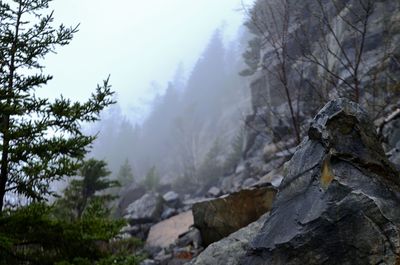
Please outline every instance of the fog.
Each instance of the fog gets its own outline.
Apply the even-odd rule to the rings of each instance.
[[[143,115],[149,112],[149,105],[156,94],[165,89],[165,85],[173,76],[178,65],[182,64],[188,74],[206,46],[214,30],[224,24],[224,38],[226,42],[233,41],[236,37],[238,29],[243,22],[244,14],[242,10],[242,4],[252,2],[252,0],[223,0],[219,1],[207,0],[198,1],[176,0],[167,1],[161,0],[137,1],[116,0],[112,2],[101,0],[70,0],[66,1],[53,1],[51,7],[55,13],[55,22],[67,25],[79,25],[79,30],[70,45],[57,49],[57,53],[45,58],[46,71],[54,76],[49,85],[40,89],[39,94],[54,98],[62,94],[69,98],[82,101],[88,97],[97,84],[110,75],[112,85],[118,96],[118,100],[123,112],[128,115],[130,120],[143,120]]]
[[[110,5],[108,1],[54,1],[51,6],[55,12],[56,23],[68,25],[79,25],[79,30],[70,45],[60,48],[46,59],[46,71],[55,76],[49,85],[38,90],[39,94],[51,98],[56,98],[61,94],[73,100],[84,101],[98,84],[110,75],[110,82],[115,93],[116,104],[104,111],[98,123],[84,126],[86,134],[96,134],[98,137],[87,157],[105,160],[112,173],[112,178],[117,178],[123,168],[129,167],[134,175],[131,179],[123,181],[125,185],[143,180],[151,169],[155,170],[162,183],[175,184],[181,179],[195,183],[211,184],[213,180],[229,170],[238,158],[232,160],[234,149],[233,144],[242,132],[243,120],[250,107],[247,80],[237,74],[244,68],[241,55],[246,47],[249,35],[243,25],[245,18],[244,5],[252,4],[252,0],[244,1],[198,1],[176,0],[129,1],[119,0]]]
[[[234,151],[233,144],[242,131],[244,115],[248,112],[250,104],[246,79],[238,74],[244,68],[241,57],[248,35],[243,27],[239,29],[234,40],[229,42],[224,39],[226,27],[222,25],[212,33],[207,44],[190,72],[186,73],[182,64],[178,64],[172,77],[167,83],[153,83],[152,91],[160,91],[150,104],[150,110],[143,122],[132,122],[131,118],[125,114],[120,104],[116,104],[103,114],[101,122],[88,129],[90,133],[99,132],[98,138],[95,142],[90,156],[106,160],[115,177],[123,166],[129,165],[132,170],[135,181],[141,181],[151,169],[155,169],[162,183],[175,185],[183,179],[188,183],[210,185],[233,165],[227,165],[238,161],[228,162]]]

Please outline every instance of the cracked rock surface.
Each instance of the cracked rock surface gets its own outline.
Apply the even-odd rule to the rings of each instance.
[[[400,264],[400,189],[399,174],[387,159],[375,133],[375,129],[364,111],[356,104],[344,99],[339,99],[330,102],[318,113],[310,127],[308,136],[299,147],[291,160],[270,214],[259,232],[250,242],[247,253],[241,257],[239,263],[243,265],[282,264],[288,265],[307,264]]]

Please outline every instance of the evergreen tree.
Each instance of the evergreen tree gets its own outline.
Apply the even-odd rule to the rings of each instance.
[[[71,181],[70,185],[65,189],[63,198],[58,201],[58,206],[68,214],[65,214],[71,216],[68,212],[73,214],[75,218],[80,219],[85,211],[91,211],[102,212],[104,217],[107,217],[108,213],[107,208],[107,204],[115,197],[103,191],[120,185],[117,181],[112,181],[108,179],[110,172],[107,168],[105,162],[100,160],[91,159],[84,162],[79,172],[80,173],[80,177]]]
[[[115,239],[125,222],[101,217],[97,211],[87,212],[80,220],[71,220],[54,217],[53,208],[42,203],[35,203],[15,210],[6,210],[0,213],[0,264],[15,265],[80,265],[123,264],[138,265],[143,258],[138,252],[138,248],[142,245],[138,239],[134,238],[116,241]]]
[[[5,196],[7,192],[22,195],[31,200],[38,201],[45,199],[50,192],[49,185],[52,181],[74,175],[79,166],[79,160],[83,159],[88,147],[95,137],[82,135],[80,124],[84,122],[92,122],[98,120],[100,111],[105,107],[113,103],[111,97],[113,93],[106,80],[102,86],[98,86],[96,91],[86,103],[73,102],[63,97],[52,102],[47,99],[36,97],[35,90],[39,87],[46,85],[52,76],[43,74],[41,60],[49,53],[54,52],[56,47],[69,44],[78,28],[61,25],[57,28],[53,26],[53,12],[45,13],[51,0],[14,0],[12,1],[0,1],[0,110],[0,147],[1,153],[0,176],[0,211],[2,210]]]
[[[148,190],[150,190],[155,191],[158,187],[160,183],[160,178],[158,174],[155,166],[154,166],[150,168],[145,177],[144,183]]]
[[[244,152],[243,149],[244,149],[245,131],[243,127],[238,130],[238,131],[231,143],[231,149],[229,153],[225,162],[224,168],[224,172],[227,173],[233,173],[242,158]]]
[[[128,159],[126,159],[124,163],[125,164],[122,164],[120,168],[117,176],[117,180],[120,182],[121,186],[125,186],[134,181],[134,176],[133,171]]]
[[[203,184],[207,186],[215,184],[217,179],[223,176],[224,171],[222,154],[223,152],[223,148],[220,140],[217,138],[208,152],[204,160],[199,169],[199,175]]]

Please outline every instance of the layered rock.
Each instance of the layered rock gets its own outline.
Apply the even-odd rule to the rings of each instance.
[[[269,186],[267,187],[262,187],[242,190],[232,194],[223,196],[217,199],[200,202],[193,205],[194,224],[200,231],[202,236],[203,242],[206,246],[223,238],[256,220],[262,215],[270,210],[276,193],[276,189]]]
[[[338,99],[327,104],[315,118],[308,132],[308,136],[299,147],[291,160],[269,217],[251,243],[247,255],[241,258],[240,264],[283,264],[287,265],[308,264],[400,264],[400,183],[398,173],[388,161],[375,133],[375,129],[365,112],[356,104],[343,99]]]

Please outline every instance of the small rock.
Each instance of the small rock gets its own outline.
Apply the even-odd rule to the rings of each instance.
[[[149,259],[147,259],[143,261],[138,265],[157,265],[156,261]]]
[[[162,252],[164,252],[163,248],[162,248],[158,246],[151,246],[145,245],[144,248],[145,253],[147,254],[149,258],[153,258],[155,257]]]
[[[276,145],[277,144],[271,143],[273,144],[269,143],[271,144],[266,144],[263,149],[263,157],[265,161],[269,161],[275,154],[277,151],[278,153],[278,149]]]
[[[163,195],[163,199],[168,206],[174,208],[178,207],[179,203],[179,196],[176,192],[172,191],[169,191]]]
[[[161,215],[161,219],[164,220],[169,218],[177,214],[178,213],[176,209],[171,208],[167,207],[165,207],[162,214]]]
[[[172,254],[167,254],[163,252],[161,252],[161,253],[157,255],[154,259],[158,264],[163,265],[168,265],[170,260],[172,260],[173,256]]]
[[[194,199],[189,199],[184,201],[183,204],[188,206],[192,206],[193,204],[201,202],[206,201],[212,200],[212,198],[192,198]]]
[[[187,233],[180,235],[178,239],[176,240],[175,245],[179,247],[185,247],[190,245],[194,247],[195,249],[199,249],[201,247],[202,243],[201,235],[200,231],[196,228],[192,227]]]
[[[152,223],[148,223],[146,224],[139,224],[131,226],[130,226],[129,230],[126,230],[125,233],[129,234],[134,237],[136,237],[142,240],[144,240],[146,239],[149,232],[150,228],[152,225]]]
[[[257,185],[261,185],[265,183],[270,184],[277,188],[278,187],[279,187],[284,177],[275,170],[274,170],[269,173],[261,178],[257,183]]]
[[[257,183],[257,180],[253,178],[249,178],[245,180],[242,185],[244,187],[250,187]]]
[[[220,196],[222,193],[220,189],[216,187],[211,187],[208,191],[207,193],[209,196],[216,197]]]
[[[241,163],[236,167],[235,174],[239,174],[243,172],[245,170],[245,166],[244,163]]]

